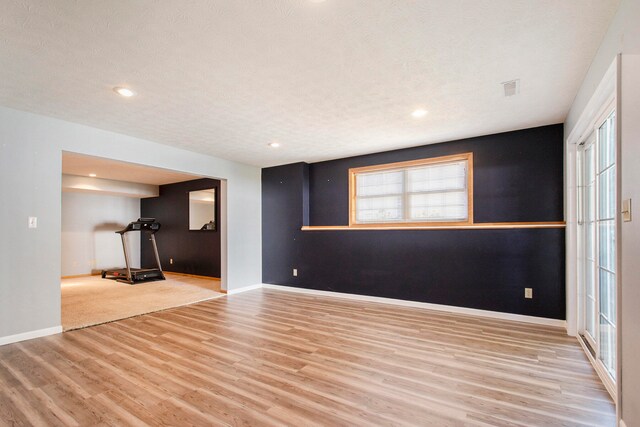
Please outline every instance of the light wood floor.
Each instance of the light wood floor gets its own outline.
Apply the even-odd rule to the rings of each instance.
[[[614,426],[614,406],[576,341],[555,328],[445,314],[419,309],[364,303],[271,290],[258,290],[48,337],[0,347],[0,425],[295,425],[406,425],[431,426],[460,425],[537,426],[572,425]]]
[[[223,296],[220,290],[220,280],[188,276],[165,272],[166,280],[143,282],[132,285],[108,279],[102,279],[100,275],[61,279],[61,296],[62,326],[65,331],[103,323],[189,304]]]

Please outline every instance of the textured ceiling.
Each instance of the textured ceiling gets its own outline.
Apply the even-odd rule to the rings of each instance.
[[[246,163],[263,166],[300,161],[316,161],[554,123],[563,121],[617,6],[619,0],[328,0],[319,3],[308,0],[210,0],[194,1],[0,0],[0,104]],[[500,82],[520,78],[521,94],[505,99]],[[139,94],[133,98],[120,98],[111,91],[113,86],[129,86]],[[420,106],[430,113],[417,121],[409,113]],[[272,140],[282,143],[278,150],[266,146]]]
[[[161,185],[193,180],[201,177],[157,168],[149,167],[131,163],[127,163],[98,157],[82,155],[74,153],[64,152],[62,155],[62,173],[65,174],[89,177],[93,173],[98,178],[145,184]]]

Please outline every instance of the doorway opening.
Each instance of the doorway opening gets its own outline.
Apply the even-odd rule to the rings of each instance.
[[[65,331],[117,320],[223,296],[225,287],[222,281],[222,242],[221,211],[224,207],[222,180],[185,173],[68,152],[63,152],[62,160],[61,273],[62,326]]]

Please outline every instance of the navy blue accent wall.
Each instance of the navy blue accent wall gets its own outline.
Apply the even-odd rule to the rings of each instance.
[[[432,230],[301,231],[307,208],[311,225],[348,225],[348,168],[469,152],[474,153],[474,222],[563,221],[563,128],[562,124],[311,164],[301,163],[262,169],[263,231],[263,282],[305,288],[385,297],[560,319],[565,319],[565,252],[564,229]],[[533,287],[534,299],[524,299],[524,287]],[[298,277],[292,277],[292,268],[298,268]]]
[[[563,124],[524,130],[374,154],[316,163],[310,166],[310,216],[312,225],[348,225],[348,169],[350,168],[472,152],[474,157],[474,222],[512,222],[563,221]]]
[[[283,283],[287,272],[290,277],[292,269],[303,262],[300,243],[302,236],[300,229],[308,218],[308,202],[306,207],[305,202],[308,198],[308,173],[309,165],[305,163],[297,163],[282,167],[262,169],[262,213],[263,223],[262,236],[263,242],[263,277],[270,277],[270,281],[263,283]],[[264,269],[265,265],[273,268]]]
[[[220,188],[220,181],[212,179],[199,179],[195,180],[160,186],[160,197],[141,199],[141,216],[156,218],[161,224],[161,229],[156,235],[159,254],[163,269],[167,271],[213,277],[220,277],[221,267],[221,252],[220,228],[218,223],[215,231],[189,231],[189,192],[199,190],[215,188],[216,192],[216,199],[219,200]],[[155,262],[151,246],[142,238],[141,243],[141,265],[146,266],[153,266]],[[216,221],[219,222],[219,203],[216,202]],[[174,263],[170,264],[170,258],[174,258]]]

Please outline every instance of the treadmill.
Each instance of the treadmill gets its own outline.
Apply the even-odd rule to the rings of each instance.
[[[140,218],[136,221],[129,223],[125,229],[115,232],[121,235],[121,238],[124,252],[126,267],[120,269],[102,270],[102,278],[106,278],[133,285],[140,282],[161,280],[165,280],[160,261],[156,244],[155,233],[159,231],[161,225],[153,218]],[[139,268],[131,268],[125,238],[125,234],[132,231],[138,231],[149,234],[154,252],[157,268]]]

